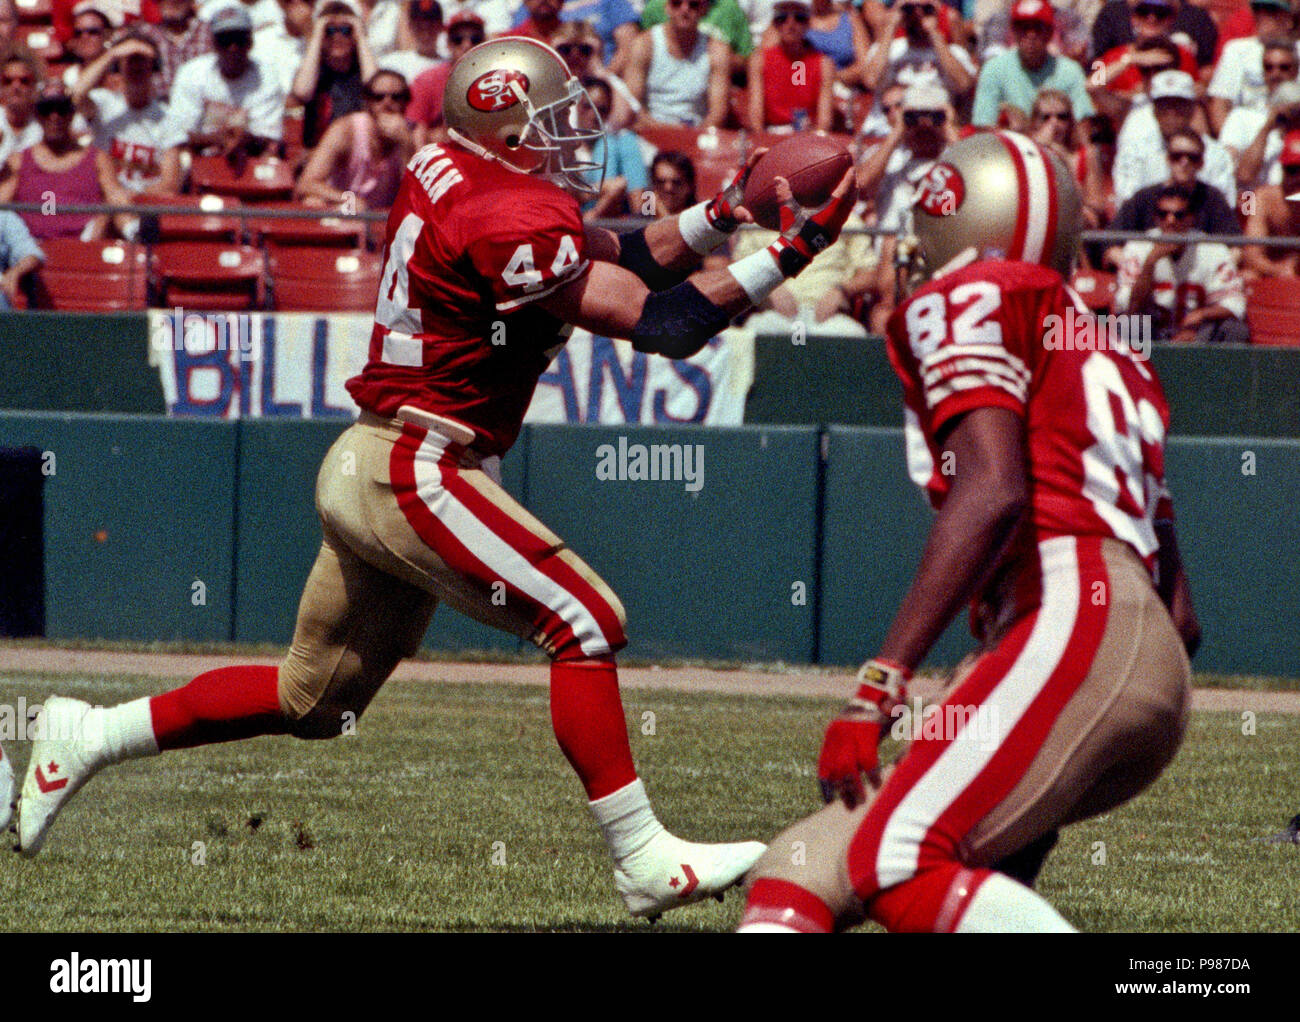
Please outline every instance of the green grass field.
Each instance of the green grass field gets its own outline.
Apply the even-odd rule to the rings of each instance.
[[[544,687],[390,683],[360,722],[357,736],[313,743],[272,737],[123,764],[97,777],[67,808],[38,859],[0,858],[0,930],[645,930],[648,924],[628,919],[614,893],[610,866],[575,779],[552,739]],[[1066,832],[1038,886],[1074,924],[1085,930],[1187,931],[1300,930],[1300,847],[1262,843],[1300,809],[1295,770],[1296,717],[1260,714],[1255,735],[1242,735],[1241,715],[1198,713],[1179,759],[1155,787],[1136,802]],[[704,695],[642,690],[623,693],[637,761],[662,820],[681,835],[699,839],[767,838],[816,805],[813,760],[834,701]],[[108,704],[166,688],[153,678],[0,674],[0,703],[37,702],[53,691]],[[741,898],[733,891],[724,905],[708,902],[665,916],[657,931],[730,929],[740,916]],[[17,770],[26,769],[27,743],[6,741]]]

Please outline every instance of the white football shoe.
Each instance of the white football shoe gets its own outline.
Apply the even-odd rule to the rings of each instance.
[[[81,700],[50,696],[33,722],[32,728],[40,737],[33,741],[31,756],[18,807],[19,852],[30,857],[40,851],[49,830],[62,807],[107,761],[101,734],[87,734],[82,722],[92,705]]]
[[[6,830],[9,826],[13,813],[13,807],[15,791],[15,781],[11,763],[5,755],[2,745],[0,748],[0,831]]]
[[[740,882],[766,850],[766,846],[758,842],[708,844],[688,842],[663,830],[642,848],[620,861],[615,867],[615,885],[629,912],[635,917],[644,917],[653,922],[665,911],[684,906],[711,896],[721,901],[724,891]]]

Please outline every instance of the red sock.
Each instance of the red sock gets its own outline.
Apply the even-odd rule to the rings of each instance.
[[[550,700],[553,729],[561,749],[578,775],[590,800],[603,798],[637,779],[632,759],[623,709],[619,693],[616,666],[612,658],[551,662]]]
[[[786,927],[802,933],[833,933],[835,920],[832,912],[824,902],[806,889],[788,881],[767,877],[755,881],[750,890],[740,927],[760,923],[768,923]]]
[[[955,862],[929,869],[879,894],[869,905],[869,916],[886,927],[891,932],[953,932],[977,890],[992,872],[986,869],[970,869]]]
[[[154,697],[150,701],[153,729],[160,750],[177,749],[285,732],[287,723],[281,710],[278,697],[278,668],[273,666],[235,666],[210,671],[198,676],[185,686]]]

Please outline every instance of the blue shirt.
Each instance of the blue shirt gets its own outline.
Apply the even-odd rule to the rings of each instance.
[[[626,189],[629,194],[634,191],[648,189],[649,177],[639,139],[635,132],[625,129],[611,135],[607,134],[597,141],[592,148],[594,163],[605,161],[605,178],[623,177],[626,182]],[[594,184],[600,179],[598,170],[584,174],[585,179]],[[583,206],[584,210],[594,205],[595,199]],[[608,141],[608,156],[606,156],[606,145]]]
[[[639,27],[640,17],[628,0],[565,0],[559,16],[562,22],[584,20],[590,23],[597,34],[601,37],[604,49],[603,57],[606,63],[612,59],[615,49],[614,30],[621,25],[630,23]],[[527,19],[528,13],[521,5],[516,11],[512,27],[516,27]]]
[[[1013,47],[994,56],[983,64],[977,81],[971,118],[971,124],[978,127],[995,125],[1002,103],[1010,104],[1030,115],[1038,91],[1043,88],[1057,89],[1070,97],[1076,120],[1093,114],[1094,108],[1087,91],[1084,73],[1078,63],[1066,57],[1051,54],[1037,71],[1028,72],[1021,62],[1018,51]]]
[[[28,255],[34,255],[44,263],[45,255],[32,236],[23,220],[13,211],[0,211],[0,272],[7,271]]]

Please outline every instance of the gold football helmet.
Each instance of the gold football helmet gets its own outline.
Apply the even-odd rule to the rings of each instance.
[[[1005,130],[975,133],[949,146],[918,185],[911,209],[913,237],[900,240],[900,250],[915,283],[955,261],[969,262],[988,257],[1047,265],[1069,278],[1080,243],[1082,202],[1072,175],[1059,158],[1042,146],[1023,135]]]
[[[582,175],[604,168],[589,158],[590,148],[603,134],[603,124],[591,100],[558,53],[545,44],[532,38],[516,37],[486,41],[463,54],[452,68],[446,83],[442,109],[450,138],[481,157],[495,160],[517,173],[545,176],[561,187],[585,197],[598,194],[601,181],[590,182]],[[578,111],[585,108],[595,127],[585,130],[578,125]],[[578,151],[586,146],[587,157]]]

